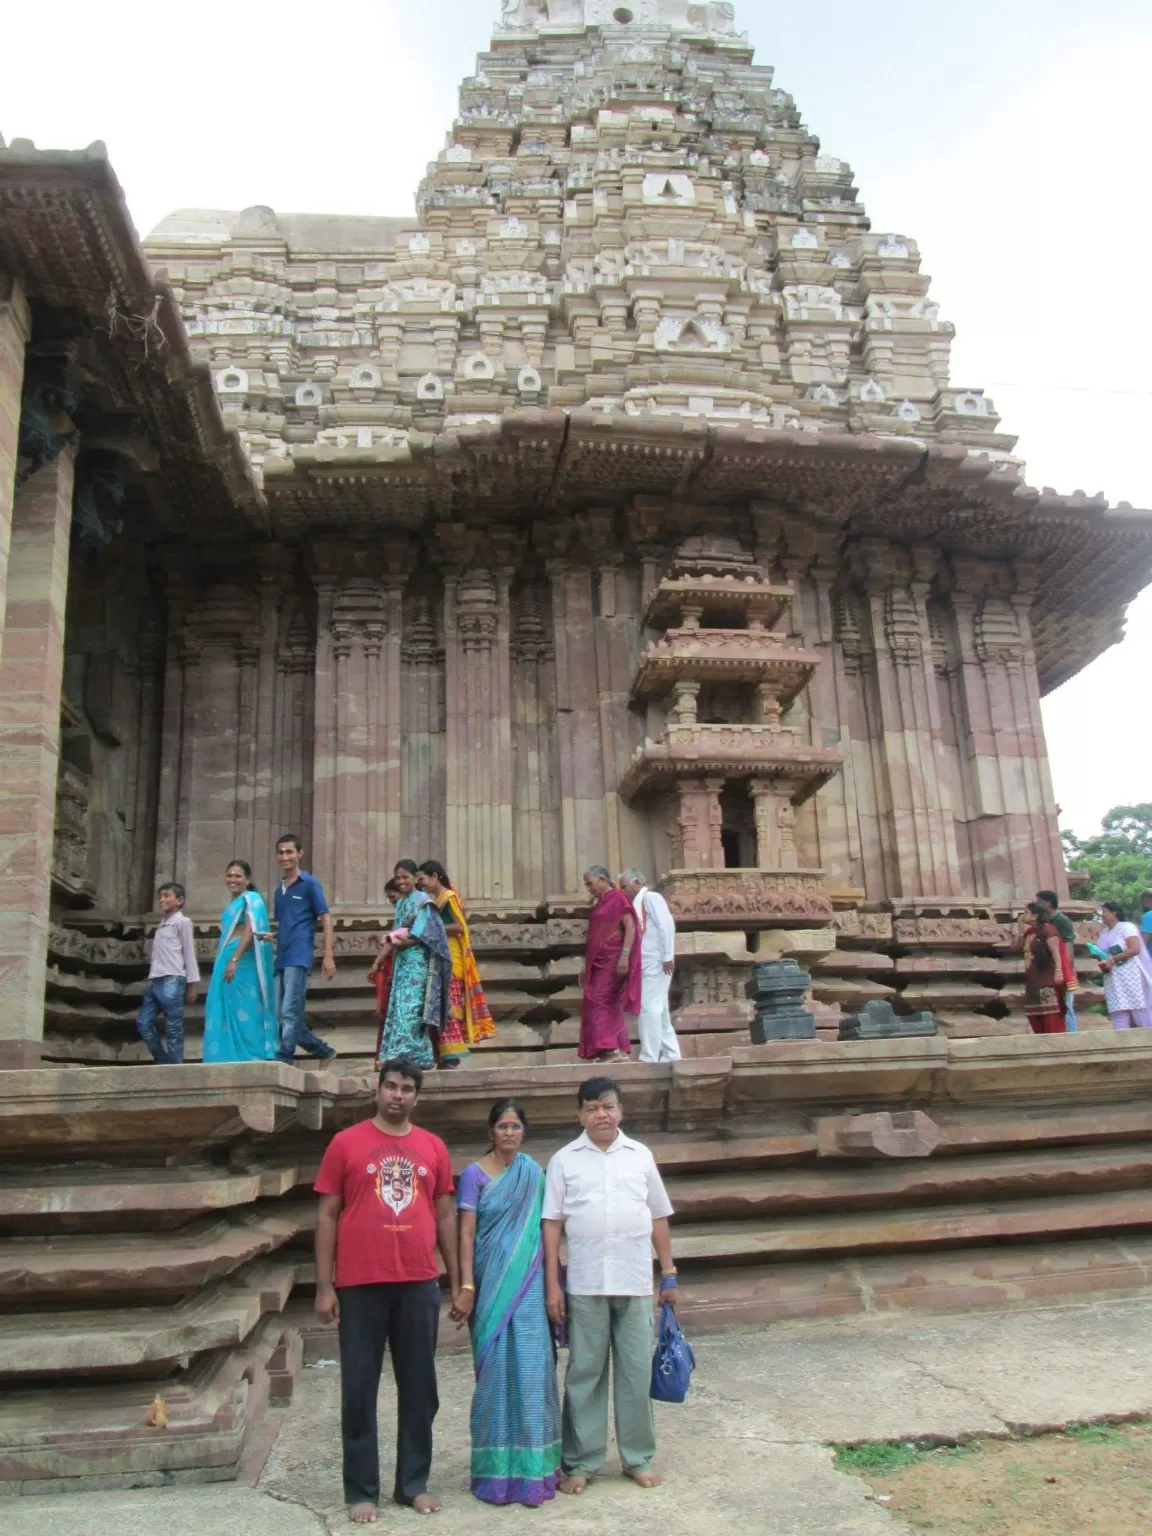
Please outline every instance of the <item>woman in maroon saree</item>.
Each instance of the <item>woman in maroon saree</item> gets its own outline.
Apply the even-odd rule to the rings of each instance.
[[[625,1014],[638,1015],[640,1008],[642,976],[640,944],[636,942],[635,914],[630,899],[614,886],[609,872],[601,866],[592,866],[583,878],[594,905],[589,919],[585,966],[582,978],[583,994],[579,1058],[598,1061],[626,1059],[632,1054]]]

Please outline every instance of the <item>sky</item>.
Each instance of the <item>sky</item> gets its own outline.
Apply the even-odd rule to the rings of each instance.
[[[852,164],[875,228],[915,237],[944,315],[958,326],[952,381],[989,392],[1026,460],[1031,483],[1151,507],[1152,309],[1145,292],[1152,241],[1152,205],[1147,194],[1147,80],[1152,77],[1152,4],[1138,0],[968,0],[962,5],[893,0],[867,7],[858,0],[737,0],[737,20],[827,150]],[[34,5],[5,15],[0,73],[0,135],[32,138],[40,148],[73,148],[104,140],[142,234],[177,207],[234,208],[266,203],[282,211],[411,215],[416,185],[452,123],[459,80],[471,72],[499,14],[499,0],[280,0],[201,0],[190,10],[143,0],[54,0],[50,34]],[[1152,721],[1145,659],[1152,653],[1152,588],[1130,609],[1127,640],[1045,701],[1045,722],[1063,824],[1086,836],[1113,805],[1152,800]]]

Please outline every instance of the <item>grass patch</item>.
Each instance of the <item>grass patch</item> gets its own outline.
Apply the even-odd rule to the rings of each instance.
[[[835,1448],[837,1470],[864,1476],[884,1476],[904,1470],[916,1464],[923,1454],[911,1443],[895,1444],[888,1442],[869,1442],[854,1446],[843,1446]]]
[[[832,1446],[839,1471],[864,1479],[884,1508],[913,1531],[928,1536],[1152,1536],[1152,1419],[1143,1416],[1119,1423],[1080,1423],[1055,1432],[986,1439],[951,1447],[911,1441]]]
[[[1085,1424],[1069,1426],[1062,1433],[1067,1437],[1086,1444],[1118,1444],[1123,1442],[1126,1437],[1123,1431],[1114,1425],[1106,1424]]]

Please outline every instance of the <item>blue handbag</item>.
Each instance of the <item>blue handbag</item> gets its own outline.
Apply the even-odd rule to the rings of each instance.
[[[653,1361],[650,1396],[654,1400],[672,1403],[683,1403],[687,1396],[695,1363],[693,1351],[681,1330],[672,1307],[666,1304],[661,1308],[659,1336]]]

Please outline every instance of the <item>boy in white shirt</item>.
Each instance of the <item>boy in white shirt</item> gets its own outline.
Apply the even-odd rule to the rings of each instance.
[[[616,1434],[624,1473],[643,1488],[654,1488],[663,1480],[652,1466],[656,1449],[650,1386],[654,1333],[652,1251],[654,1245],[663,1271],[658,1300],[676,1307],[677,1285],[668,1220],[673,1210],[650,1150],[619,1131],[623,1113],[618,1085],[606,1076],[584,1081],[577,1095],[583,1134],[552,1157],[547,1173],[543,1213],[547,1308],[553,1324],[568,1323],[569,1351],[563,1414],[563,1493],[580,1495],[607,1455],[609,1364],[613,1369]],[[561,1287],[559,1263],[561,1232],[568,1246],[567,1296]]]
[[[180,1064],[184,1062],[184,1010],[194,1001],[200,978],[196,955],[193,925],[182,910],[187,896],[182,884],[171,882],[159,887],[157,899],[163,918],[153,937],[149,977],[137,1018],[138,1032],[157,1065]],[[157,1019],[163,1018],[165,1028],[164,1039],[159,1038]]]

